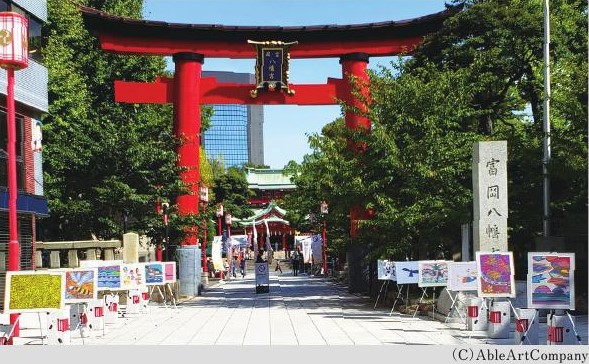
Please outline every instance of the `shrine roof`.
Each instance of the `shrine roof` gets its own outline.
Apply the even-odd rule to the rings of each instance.
[[[79,5],[87,28],[91,31],[97,33],[105,50],[123,53],[140,53],[170,55],[176,52],[190,51],[204,54],[209,57],[250,58],[253,53],[252,45],[246,44],[248,40],[267,41],[298,42],[291,54],[294,58],[330,56],[328,51],[331,44],[347,44],[352,47],[348,53],[364,52],[370,55],[381,55],[399,53],[403,47],[409,47],[408,52],[427,34],[437,31],[445,20],[461,10],[462,6],[448,6],[444,11],[410,19],[403,20],[344,25],[335,24],[302,26],[241,26],[214,24],[189,24],[137,19],[113,15],[96,9]],[[212,44],[221,44],[228,50],[224,53],[219,50],[213,51]],[[382,49],[382,42],[394,42],[395,48]],[[305,46],[318,48],[316,54],[305,50]],[[304,53],[298,54],[296,50],[302,46]],[[363,48],[359,42],[369,43]],[[252,50],[246,54],[243,54],[244,50]],[[240,48],[231,48],[237,44]],[[374,47],[374,52],[369,52]]]

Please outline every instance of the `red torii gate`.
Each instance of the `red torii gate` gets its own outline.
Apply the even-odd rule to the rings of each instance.
[[[353,80],[359,81],[361,95],[368,96],[368,77],[366,71],[370,57],[389,56],[410,53],[422,40],[425,35],[439,29],[445,19],[460,11],[460,7],[451,7],[441,12],[409,20],[349,25],[328,25],[285,27],[273,26],[236,26],[180,24],[132,19],[110,15],[95,9],[80,6],[84,21],[88,29],[97,35],[103,50],[122,54],[172,56],[175,64],[174,78],[158,78],[154,83],[115,81],[115,101],[129,103],[172,103],[174,107],[174,128],[176,136],[183,141],[176,150],[179,156],[178,166],[185,168],[180,177],[189,187],[190,192],[177,198],[178,211],[184,215],[199,213],[199,185],[200,179],[199,160],[201,119],[200,104],[254,104],[333,105],[340,100],[363,111],[366,105],[352,94]],[[342,66],[342,79],[329,78],[325,84],[300,85],[288,84],[296,92],[293,96],[281,92],[265,92],[254,98],[250,94],[253,84],[240,84],[218,83],[215,78],[201,78],[201,69],[205,58],[256,58],[256,51],[247,40],[265,41],[298,42],[289,50],[290,58],[339,58]],[[365,117],[346,110],[345,123],[348,128],[370,130],[372,123]],[[197,230],[194,226],[182,244],[197,245]]]

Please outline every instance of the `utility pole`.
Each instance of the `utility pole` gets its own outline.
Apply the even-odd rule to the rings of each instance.
[[[543,128],[543,161],[542,165],[543,179],[543,233],[544,237],[550,236],[550,182],[548,166],[550,162],[551,158],[550,120],[550,100],[551,96],[550,81],[550,35],[549,0],[544,0],[544,92],[544,105]]]

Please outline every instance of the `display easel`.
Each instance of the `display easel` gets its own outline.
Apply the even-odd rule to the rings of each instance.
[[[88,315],[90,314],[88,310],[88,306],[87,303],[83,303],[82,306],[82,311],[79,318],[77,326],[74,330],[79,330],[80,336],[82,340],[82,344],[85,344],[85,328],[88,331],[93,343],[96,343],[96,341],[92,328],[88,326]]]
[[[392,314],[396,305],[396,304],[399,300],[404,301],[405,305],[405,308],[407,308],[408,303],[409,289],[407,285],[400,284],[402,285],[397,284],[397,295],[394,302],[390,312],[388,316],[392,316]],[[407,287],[406,292],[406,298],[401,297],[402,293],[403,287]]]
[[[575,323],[569,311],[570,310],[564,310],[569,321],[574,334],[577,341],[578,345],[582,345],[582,339],[578,332],[577,332]],[[553,316],[556,315],[556,310],[551,310],[548,316],[549,322],[551,321]],[[560,315],[558,316],[562,316],[564,315]]]
[[[452,302],[445,320],[444,323],[448,323],[447,322],[451,315],[453,311],[457,312],[463,324],[467,324],[466,319],[462,314],[458,308],[456,304],[458,301],[458,292],[461,292],[459,291],[453,291],[447,290],[449,296],[451,301]],[[456,292],[456,297],[451,297],[453,296],[449,293],[452,292]]]
[[[412,317],[415,318],[417,313],[419,309],[419,304],[422,303],[423,303],[423,299],[424,297],[428,297],[426,291],[427,293],[427,288],[431,288],[429,287],[420,287],[422,290],[422,294],[419,301],[415,311]],[[433,288],[433,297],[434,303],[435,305],[435,287],[430,287]],[[434,305],[432,305],[432,312],[433,310]]]
[[[478,307],[477,321],[480,320],[480,316],[483,311],[482,309],[485,308],[485,311],[487,315],[489,311],[489,306],[487,306],[486,299],[485,297],[481,297],[481,302],[479,306]],[[470,340],[472,337],[472,330],[468,337]],[[476,324],[476,321],[475,322]],[[468,323],[467,324],[468,326]]]
[[[386,295],[388,287],[390,280],[383,280],[383,282],[380,289],[373,309],[376,309],[376,307],[383,291],[384,288],[384,294],[383,303],[386,303]]]

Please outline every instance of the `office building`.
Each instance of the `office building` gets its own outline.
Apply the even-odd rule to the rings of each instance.
[[[264,165],[263,130],[263,106],[251,105],[211,105],[214,109],[210,128],[203,134],[201,142],[209,159],[222,159],[226,168],[231,167],[240,167],[249,162],[255,165]],[[255,79],[253,74],[215,71],[202,71],[202,77],[215,77],[219,83],[227,83],[254,84]]]

